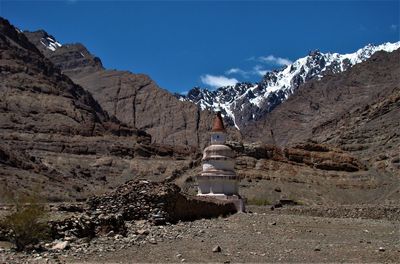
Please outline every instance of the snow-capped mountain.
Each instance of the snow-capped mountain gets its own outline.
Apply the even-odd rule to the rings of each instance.
[[[190,90],[186,96],[178,95],[179,99],[183,101],[190,101],[197,104],[203,109],[215,109],[219,104],[226,120],[239,129],[252,120],[257,120],[274,109],[278,105],[288,98],[301,84],[313,79],[320,79],[326,75],[339,73],[345,71],[354,65],[364,61],[371,57],[375,52],[380,51],[392,52],[400,47],[400,42],[392,43],[388,42],[380,45],[368,45],[351,54],[326,53],[322,53],[318,50],[310,52],[308,56],[299,59],[286,67],[266,73],[259,83],[238,83],[232,86],[221,87],[212,91],[197,87]]]

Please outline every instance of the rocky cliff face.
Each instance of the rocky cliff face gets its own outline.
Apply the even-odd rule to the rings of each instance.
[[[400,158],[399,154],[400,144],[400,135],[399,131],[400,125],[400,86],[396,87],[386,95],[370,104],[361,105],[355,109],[340,116],[330,120],[313,129],[313,133],[318,141],[336,145],[360,157],[367,163],[381,171],[387,171],[400,177]]]
[[[194,152],[190,148],[182,149],[151,144],[151,136],[143,131],[122,124],[114,118],[110,118],[89,92],[73,82],[39,52],[39,49],[29,42],[25,35],[16,30],[7,20],[0,18],[0,177],[0,201],[4,201],[7,192],[18,194],[34,190],[51,201],[63,199],[80,199],[94,193],[100,193],[127,180],[151,175],[156,181],[177,174],[177,170],[190,164],[190,157]],[[165,157],[159,161],[147,161],[150,156]]]
[[[1,90],[2,94],[0,102],[2,112],[1,129],[15,132],[28,130],[32,133],[55,133],[92,136],[111,131],[109,127],[120,126],[117,122],[111,121],[107,114],[93,98],[91,94],[72,82],[69,78],[64,75],[31,44],[23,34],[17,31],[5,20],[1,19],[1,47],[1,77],[2,81]],[[138,133],[135,129],[131,133]]]
[[[203,111],[193,103],[180,101],[168,92],[160,88],[149,76],[142,74],[134,74],[126,71],[106,70],[102,67],[101,60],[95,57],[81,44],[54,45],[51,43],[58,43],[54,38],[43,31],[24,33],[35,45],[39,49],[43,51],[45,56],[55,64],[62,72],[70,77],[73,81],[92,93],[94,97],[106,111],[128,125],[144,130],[152,136],[152,141],[156,143],[165,143],[177,145],[186,145],[198,147],[204,147],[209,140],[208,133],[213,115],[208,111]]]
[[[101,62],[100,58],[96,57],[87,50],[83,45],[79,43],[62,45],[52,36],[43,30],[32,32],[23,32],[30,42],[34,44],[40,52],[52,61],[54,65],[62,71],[65,72],[71,71],[73,74],[76,69],[80,72],[90,72],[99,70],[104,69]]]
[[[392,97],[394,92],[399,90],[400,77],[400,64],[398,63],[400,56],[400,49],[391,53],[383,52],[378,52],[370,59],[353,67],[347,71],[336,75],[330,76],[307,83],[286,101],[278,107],[265,118],[253,127],[249,126],[245,129],[245,134],[254,139],[261,139],[267,142],[275,142],[280,145],[300,142],[324,134],[322,127],[330,123],[335,123],[348,113],[352,113],[359,109],[367,108],[378,102],[386,100]],[[383,116],[388,124],[398,122],[390,115]],[[381,127],[376,126],[376,137],[381,133],[386,133]],[[341,126],[331,125],[330,130],[340,132]]]

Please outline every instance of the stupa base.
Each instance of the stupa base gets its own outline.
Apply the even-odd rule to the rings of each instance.
[[[243,201],[239,195],[232,195],[220,194],[209,193],[205,194],[197,194],[197,196],[204,197],[208,197],[226,201],[232,202],[234,205],[238,213],[239,212],[245,212],[245,206]]]

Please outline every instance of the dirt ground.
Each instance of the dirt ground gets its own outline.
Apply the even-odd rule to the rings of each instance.
[[[233,215],[224,219],[201,220],[190,223],[182,223],[175,226],[168,226],[170,234],[180,234],[174,239],[159,239],[156,244],[146,243],[142,245],[129,247],[112,252],[96,253],[89,254],[78,259],[64,258],[65,262],[89,262],[93,263],[106,262],[223,262],[273,262],[400,262],[400,223],[396,221],[361,219],[313,217],[307,216],[281,214],[277,212],[270,212],[266,209],[252,208],[253,213],[244,213]],[[213,248],[217,246],[221,247],[221,252],[213,252]]]
[[[133,263],[141,262],[154,263],[210,262],[227,263],[250,262],[275,263],[280,262],[324,263],[340,262],[363,263],[369,262],[390,263],[399,263],[400,257],[400,222],[380,219],[338,218],[317,217],[301,215],[295,215],[279,210],[272,211],[266,207],[253,207],[248,208],[251,212],[232,215],[226,218],[206,219],[163,226],[146,226],[141,228],[148,229],[148,233],[140,236],[145,238],[133,241],[128,237],[111,236],[96,238],[84,245],[80,244],[72,245],[70,249],[49,256],[45,254],[25,254],[8,251],[0,251],[0,263]],[[221,248],[220,252],[212,252],[217,246]]]

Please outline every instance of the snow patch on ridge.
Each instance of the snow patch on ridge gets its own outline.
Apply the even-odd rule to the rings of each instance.
[[[40,40],[41,44],[45,46],[48,49],[52,51],[54,51],[58,48],[63,46],[53,38],[48,36],[44,38],[41,38]]]

